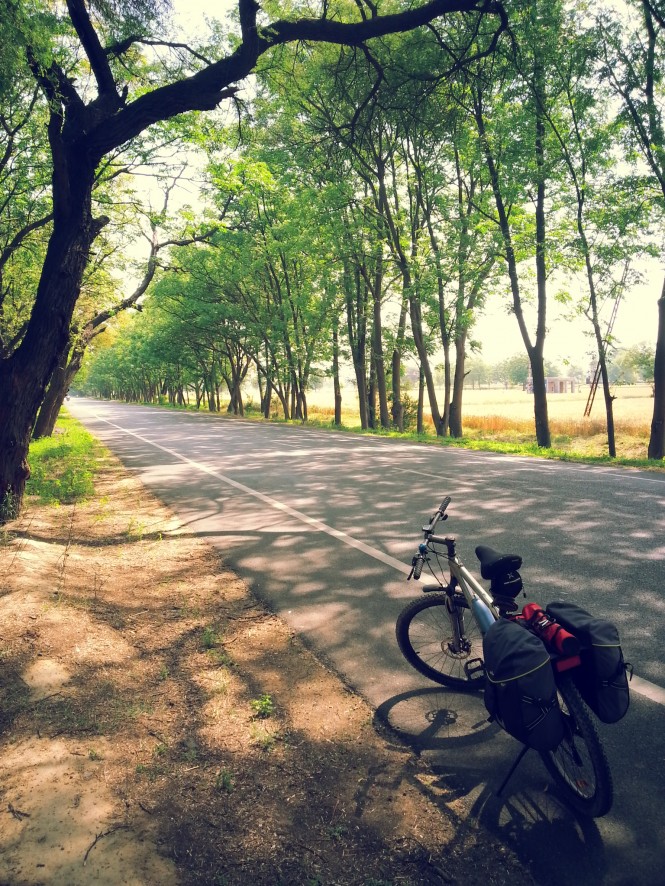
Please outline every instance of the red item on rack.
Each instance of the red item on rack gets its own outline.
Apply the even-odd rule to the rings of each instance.
[[[529,603],[523,607],[521,617],[529,628],[535,633],[556,653],[566,656],[574,656],[579,653],[580,645],[578,638],[561,626],[536,603]]]

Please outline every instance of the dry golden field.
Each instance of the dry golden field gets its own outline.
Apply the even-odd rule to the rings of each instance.
[[[498,388],[475,390],[465,388],[463,413],[468,416],[486,416],[492,414],[497,414],[508,418],[529,420],[533,418],[533,397],[520,389],[508,389]],[[625,386],[617,386],[613,388],[615,421],[637,423],[649,427],[653,405],[652,386],[645,384]],[[551,420],[576,422],[605,421],[605,408],[602,392],[599,388],[596,394],[590,419],[583,418],[588,396],[588,386],[584,385],[579,393],[571,394],[548,394],[548,411]]]
[[[525,444],[535,442],[533,403],[533,397],[519,388],[465,389],[463,405],[464,437]],[[588,397],[588,387],[584,384],[576,394],[548,394],[548,409],[553,447],[561,451],[590,456],[607,455],[605,407],[601,389],[597,391],[590,417],[583,417]],[[625,458],[646,458],[653,405],[652,389],[650,385],[642,384],[630,386],[618,386],[613,389],[617,456]],[[332,405],[322,390],[310,406],[310,418],[330,421],[333,414]],[[349,390],[344,396],[343,423],[351,428],[358,425],[357,401]]]

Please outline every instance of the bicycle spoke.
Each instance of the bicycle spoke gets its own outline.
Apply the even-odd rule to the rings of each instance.
[[[481,688],[486,680],[482,660],[482,634],[468,610],[448,611],[448,594],[431,594],[408,605],[400,615],[397,625],[397,637],[400,648],[408,662],[426,676],[437,682],[462,688]]]
[[[560,705],[565,719],[566,735],[555,751],[541,753],[542,758],[547,768],[561,789],[562,793],[571,805],[583,813],[595,816],[602,816],[608,812],[612,803],[612,779],[604,751],[590,717],[571,679],[560,677],[558,684]]]

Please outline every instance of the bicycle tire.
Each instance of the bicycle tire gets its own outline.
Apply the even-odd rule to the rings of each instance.
[[[605,752],[590,715],[570,675],[557,675],[558,695],[566,726],[566,736],[555,750],[540,752],[544,763],[566,801],[578,812],[593,817],[601,817],[610,810],[613,800],[613,786],[610,768]]]
[[[484,688],[486,681],[482,660],[482,634],[468,607],[463,604],[461,595],[454,597],[464,607],[463,616],[467,649],[463,652],[455,653],[452,649],[453,629],[448,604],[449,595],[445,593],[429,593],[407,604],[399,615],[396,624],[396,637],[399,648],[406,660],[420,673],[437,683],[454,688],[475,690]],[[464,667],[475,668],[472,676]]]

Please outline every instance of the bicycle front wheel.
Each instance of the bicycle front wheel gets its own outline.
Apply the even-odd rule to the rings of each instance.
[[[569,805],[583,814],[600,818],[610,810],[613,799],[613,789],[611,773],[605,753],[589,713],[571,677],[567,675],[558,675],[557,682],[559,700],[565,723],[565,737],[554,751],[541,752],[541,756],[547,769],[554,779]]]
[[[461,594],[429,593],[408,604],[399,615],[396,624],[396,638],[400,650],[408,662],[423,675],[440,684],[460,689],[482,689],[486,680],[482,654],[482,634],[465,601]]]

